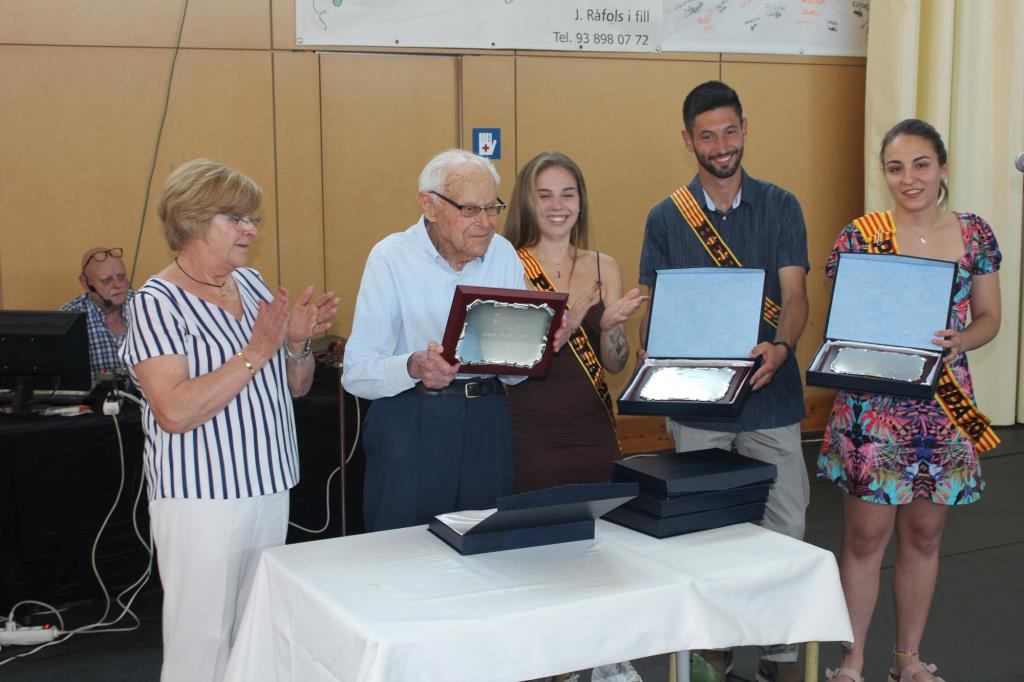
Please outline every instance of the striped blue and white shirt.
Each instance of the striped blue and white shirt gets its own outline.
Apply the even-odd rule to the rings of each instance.
[[[144,460],[150,500],[165,498],[206,499],[238,499],[282,492],[294,486],[299,478],[295,422],[282,348],[220,413],[191,431],[177,435],[162,430],[143,395]],[[137,384],[134,366],[148,359],[165,355],[183,355],[187,360],[190,379],[212,372],[235,356],[249,341],[261,300],[271,300],[272,294],[254,269],[240,268],[232,272],[244,306],[242,320],[164,280],[152,277],[137,292],[130,304],[132,322],[120,353]]]

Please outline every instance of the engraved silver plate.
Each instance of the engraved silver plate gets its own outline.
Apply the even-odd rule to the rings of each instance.
[[[840,374],[863,376],[910,382],[921,382],[926,358],[917,355],[870,349],[842,347],[838,351],[830,366],[833,373]]]
[[[547,343],[547,333],[555,312],[548,304],[509,303],[491,300],[478,299],[467,305],[465,323],[455,350],[455,361],[464,364],[486,364],[531,369],[542,359]]]
[[[680,401],[713,402],[720,400],[727,394],[737,370],[726,367],[660,367],[653,370],[640,391],[640,399],[654,401]]]

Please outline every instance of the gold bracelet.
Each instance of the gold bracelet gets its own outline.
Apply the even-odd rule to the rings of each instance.
[[[236,353],[236,356],[240,358],[252,377],[254,377],[257,373],[256,369],[249,361],[243,352],[241,350]]]

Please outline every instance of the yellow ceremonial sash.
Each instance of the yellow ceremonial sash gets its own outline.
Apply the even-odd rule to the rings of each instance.
[[[616,425],[611,398],[602,367],[582,323],[568,340],[567,344],[571,349],[607,410],[613,429]],[[547,277],[539,263],[527,249],[521,248],[517,252],[522,262],[528,279],[535,289],[541,291],[557,291]]]
[[[973,443],[979,453],[992,449],[1001,441],[990,426],[990,419],[978,410],[976,405],[959,384],[947,363],[943,362],[943,368],[940,374],[935,394],[935,399],[953,424]],[[883,212],[879,211],[868,214],[853,221],[854,226],[858,229],[867,245],[869,254],[899,254],[899,249],[895,236],[896,228],[890,211]]]
[[[682,186],[671,195],[671,199],[687,223],[691,228],[714,262],[717,267],[742,267],[741,263],[706,216],[702,209],[686,186]],[[777,329],[781,306],[765,295],[763,306],[763,319]]]

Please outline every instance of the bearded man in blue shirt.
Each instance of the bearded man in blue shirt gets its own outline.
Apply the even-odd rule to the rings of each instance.
[[[763,361],[750,380],[752,391],[739,416],[733,419],[667,419],[666,426],[679,452],[718,447],[776,465],[778,474],[767,500],[762,526],[801,540],[805,529],[805,512],[809,499],[809,483],[801,445],[799,425],[805,414],[800,373],[794,349],[807,321],[808,305],[805,281],[808,265],[805,222],[799,202],[789,191],[748,175],[741,165],[748,126],[737,92],[721,81],[709,81],[694,88],[684,100],[682,137],[688,151],[694,154],[699,169],[695,178],[649,211],[641,256],[639,282],[653,288],[658,269],[738,265],[765,270],[765,304],[756,345],[749,352]],[[794,682],[802,678],[796,645],[764,648],[756,676],[757,682]],[[723,678],[731,669],[731,651],[701,652]]]

